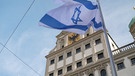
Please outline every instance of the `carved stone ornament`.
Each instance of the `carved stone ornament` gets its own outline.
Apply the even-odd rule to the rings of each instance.
[[[106,68],[107,64],[102,64],[96,67],[97,70],[102,70],[100,69]]]

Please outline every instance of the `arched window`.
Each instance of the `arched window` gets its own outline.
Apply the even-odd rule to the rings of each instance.
[[[106,71],[107,70],[103,69],[100,71],[101,75],[102,76],[107,76]]]
[[[88,75],[90,76],[95,76],[92,74],[92,73]]]

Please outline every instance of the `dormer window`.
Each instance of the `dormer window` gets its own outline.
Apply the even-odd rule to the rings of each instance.
[[[87,33],[87,36],[89,36],[89,33]]]
[[[64,48],[64,45],[62,45],[62,48]]]

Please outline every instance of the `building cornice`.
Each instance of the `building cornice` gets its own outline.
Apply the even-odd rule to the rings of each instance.
[[[83,71],[88,70],[94,71],[94,70],[103,68],[108,65],[106,63],[110,62],[109,61],[109,58],[106,59],[102,59],[100,60],[95,63],[93,63],[89,65],[87,65],[84,67],[79,68],[79,69],[72,72],[68,73],[65,75],[63,76],[68,76],[78,73],[85,72]]]
[[[66,35],[70,33],[71,32],[63,31],[61,33],[56,36],[56,38],[58,38],[64,35]]]

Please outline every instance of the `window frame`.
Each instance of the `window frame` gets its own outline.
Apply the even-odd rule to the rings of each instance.
[[[59,69],[58,71],[58,75],[62,75],[63,73],[63,69]]]
[[[86,63],[89,64],[93,62],[93,60],[92,56],[86,58]],[[90,63],[89,61],[88,63],[88,59],[91,59]]]
[[[117,63],[117,70],[121,70],[125,68],[125,67],[123,60],[122,62]],[[122,65],[121,66],[121,64],[122,64]]]
[[[93,75],[95,74],[91,73],[87,76],[95,76]]]
[[[72,71],[72,65],[68,65],[70,66],[67,66],[67,72]],[[69,69],[69,67],[70,67],[70,68]]]
[[[64,48],[66,46],[62,45],[61,48]]]
[[[81,52],[81,47],[80,47],[76,49],[76,54]]]
[[[104,58],[104,54],[105,53],[101,52],[97,54],[97,58],[100,59]],[[102,57],[101,58],[101,56],[102,56]]]
[[[54,73],[50,73],[49,76],[55,76],[54,75]],[[51,74],[52,74],[53,75],[51,75]]]
[[[129,60],[131,60],[131,64],[134,65],[135,65],[135,57],[134,57]]]
[[[100,71],[100,75],[102,76],[107,76],[107,72],[106,69],[101,69]],[[105,75],[104,74],[105,72]]]
[[[72,56],[72,52],[70,51],[71,52],[67,52],[67,58]]]
[[[55,59],[52,59],[50,61],[50,65],[53,65],[55,63]],[[53,60],[53,62],[51,61]]]
[[[133,56],[129,56],[128,58],[130,61],[131,65],[131,66],[135,65],[135,63],[134,65],[131,59],[134,59],[135,57],[135,55],[131,55]]]
[[[95,40],[95,45],[99,45],[98,44],[102,43],[101,38],[99,38]]]
[[[88,44],[85,44],[85,49],[87,49],[91,48],[91,47],[90,43],[86,43]]]
[[[63,59],[63,55],[61,55],[58,57],[58,61],[62,61]],[[62,56],[62,60],[61,58]]]
[[[76,68],[78,68],[82,67],[82,61],[78,61],[76,64]],[[80,63],[80,64],[79,65],[79,63]]]
[[[87,33],[86,36],[89,36],[91,34]]]

